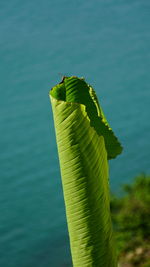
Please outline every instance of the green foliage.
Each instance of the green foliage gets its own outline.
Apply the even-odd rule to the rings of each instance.
[[[74,77],[64,77],[60,84],[56,85],[50,92],[50,96],[54,118],[60,165],[67,218],[73,264],[74,267],[116,267],[117,263],[116,252],[114,244],[110,211],[109,185],[108,180],[108,159],[115,157],[122,152],[122,147],[113,133],[106,120],[99,104],[95,93],[92,87],[87,84],[84,80]]]
[[[126,254],[131,251],[135,251],[134,256],[133,254],[132,260],[133,266],[143,266],[137,264],[140,264],[140,257],[136,255],[136,249],[142,247],[144,251],[149,251],[150,247],[149,245],[150,239],[150,177],[146,177],[145,175],[140,175],[142,176],[137,177],[133,183],[129,185],[125,185],[123,188],[125,194],[121,197],[112,196],[111,203],[111,208],[112,216],[114,227],[116,234],[118,253],[120,256]],[[150,265],[142,265],[145,266],[150,266]]]
[[[147,261],[147,262],[141,265],[141,267],[150,267],[150,260]]]

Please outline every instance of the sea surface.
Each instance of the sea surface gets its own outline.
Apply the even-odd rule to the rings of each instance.
[[[14,0],[8,1],[0,0],[0,7],[0,267],[72,267],[71,260],[59,166],[51,106],[49,100],[48,93],[51,87],[58,83],[63,75],[75,75],[85,78],[95,89],[107,118],[115,133],[120,140],[124,148],[123,154],[110,162],[110,179],[111,191],[120,194],[122,184],[132,182],[134,177],[141,173],[150,174],[150,22],[150,0],[143,0],[94,0],[73,1],[65,0],[28,0],[24,1]]]

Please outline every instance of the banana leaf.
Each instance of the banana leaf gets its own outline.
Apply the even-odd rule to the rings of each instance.
[[[71,250],[73,265],[75,267],[117,267],[117,262],[110,212],[109,187],[109,172],[108,159],[114,158],[121,153],[122,148],[109,125],[99,104],[94,90],[90,85],[86,83],[84,79],[73,76],[71,77],[64,77],[63,80],[50,91],[50,96],[53,112],[56,136],[62,181],[65,203]]]

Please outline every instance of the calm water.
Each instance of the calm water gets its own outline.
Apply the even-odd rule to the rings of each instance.
[[[150,0],[117,1],[113,0],[87,1],[51,0],[36,1],[30,0],[22,1],[16,0],[8,1],[0,0],[0,7],[0,151],[0,207],[1,211],[0,226],[0,267],[70,267],[71,264],[63,199],[52,114],[48,96],[48,92],[51,87],[60,81],[62,74],[84,76],[88,82],[94,86],[110,124],[121,141],[124,147],[124,153],[110,164],[111,191],[119,192],[121,184],[132,181],[133,177],[142,172],[150,173],[150,126],[149,122],[150,84]]]

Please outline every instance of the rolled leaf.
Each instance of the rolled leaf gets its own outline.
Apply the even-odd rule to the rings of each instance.
[[[65,203],[73,265],[75,267],[117,267],[115,248],[113,239],[112,228],[110,213],[109,192],[108,169],[108,158],[112,158],[121,152],[122,148],[117,140],[108,124],[100,107],[95,93],[92,87],[87,84],[84,80],[74,77],[64,77],[61,83],[54,87],[50,92],[50,96],[54,118],[55,127],[58,150]]]

